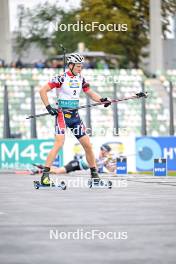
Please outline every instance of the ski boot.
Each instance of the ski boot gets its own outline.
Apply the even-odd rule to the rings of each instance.
[[[50,168],[48,167],[44,167],[43,172],[41,179],[41,184],[46,186],[50,186],[52,183],[50,179],[49,174]]]

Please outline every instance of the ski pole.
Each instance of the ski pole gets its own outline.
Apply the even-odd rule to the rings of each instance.
[[[94,103],[86,105],[81,106],[77,108],[68,108],[66,109],[67,111],[76,110],[87,108],[94,107],[99,105],[103,105],[109,102],[114,103],[116,103],[132,99],[147,98],[147,91],[146,93],[142,92],[139,92],[132,96],[120,98],[118,99],[106,100],[108,101]],[[27,119],[39,117],[49,115],[48,111],[47,113],[38,114],[34,115],[31,115],[25,118]],[[60,110],[58,109],[62,110],[62,108],[57,109]]]

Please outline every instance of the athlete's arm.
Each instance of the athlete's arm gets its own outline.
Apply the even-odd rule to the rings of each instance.
[[[88,89],[90,90],[85,93],[89,95],[88,96],[94,101],[99,102],[106,102],[106,101],[108,102],[104,104],[104,107],[109,107],[107,106],[111,105],[111,103],[110,98],[109,100],[106,96],[106,98],[102,98],[101,96],[94,92],[90,89]]]
[[[50,84],[45,84],[42,88],[41,86],[40,92],[39,90],[40,96],[45,106],[48,106],[49,104],[49,102],[47,94],[51,89],[49,85]]]
[[[87,83],[86,82],[84,78],[83,79],[82,88],[83,90],[93,101],[98,102],[107,102],[104,105],[104,107],[108,107],[111,103],[111,101],[107,98],[103,98],[99,95],[91,90],[89,84]]]
[[[52,107],[49,103],[48,97],[47,93],[52,89],[49,84],[44,85],[42,88],[41,88],[39,92],[42,100],[47,110],[50,115],[54,116],[58,114],[58,110]]]
[[[49,114],[52,114],[50,115],[54,116],[58,114],[58,110],[52,107],[49,103],[48,96],[47,94],[51,89],[56,88],[60,88],[62,84],[64,81],[64,80],[63,76],[56,76],[54,77],[45,85],[41,88],[39,92],[42,100]]]
[[[94,101],[98,102],[102,102],[100,101],[101,97],[102,96],[100,96],[91,90],[89,83],[88,84],[85,80],[85,78],[83,78],[82,87],[83,91]]]
[[[49,101],[48,98],[47,93],[54,88],[60,88],[62,84],[64,81],[64,77],[62,76],[56,76],[54,77],[46,84],[41,88],[39,92],[40,92],[40,95],[43,102],[45,106],[48,106],[49,105]]]
[[[96,93],[91,90],[92,89],[88,89],[90,90],[85,93],[94,101],[97,102],[102,102],[100,100],[102,97]]]

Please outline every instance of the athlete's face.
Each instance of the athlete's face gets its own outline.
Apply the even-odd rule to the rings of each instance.
[[[107,157],[109,152],[104,150],[100,150],[100,156],[103,157]]]
[[[82,64],[75,64],[73,69],[73,73],[76,75],[81,73],[82,68]],[[72,63],[69,67],[71,70],[73,66],[73,65]]]

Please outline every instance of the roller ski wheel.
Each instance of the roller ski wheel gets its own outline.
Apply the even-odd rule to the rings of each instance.
[[[61,181],[61,185],[60,183],[62,190],[66,190],[67,187],[64,181]]]
[[[34,183],[34,187],[35,189],[39,189],[40,185],[40,183],[41,182],[37,181],[32,182]]]
[[[99,180],[93,179],[89,179],[88,182],[88,187],[91,188],[106,188],[111,189],[112,187],[112,181],[109,180],[107,181],[100,179]]]
[[[111,189],[112,187],[112,181],[108,180],[108,188]]]
[[[88,182],[88,187],[91,188],[92,188],[92,179],[89,179]]]
[[[105,186],[105,182],[102,180],[99,181],[99,186],[104,187]]]
[[[112,181],[108,180],[109,181],[100,180],[99,185],[101,187],[106,187],[110,189],[112,188]]]

